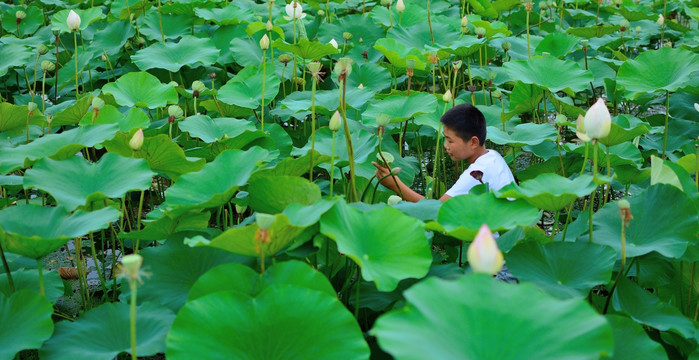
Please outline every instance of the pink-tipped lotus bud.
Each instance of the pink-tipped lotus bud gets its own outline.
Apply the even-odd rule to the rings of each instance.
[[[482,225],[475,238],[468,248],[467,257],[469,264],[475,273],[484,273],[494,275],[498,273],[502,268],[504,264],[504,258],[498,247],[496,242],[488,226],[484,224]]]
[[[576,123],[576,135],[580,140],[584,142],[588,142],[592,140],[591,139],[585,132],[584,119],[583,115],[578,115],[578,117]]]
[[[341,116],[339,112],[340,111],[335,111],[335,113],[333,114],[329,123],[329,129],[334,132],[338,131],[341,125]]]
[[[129,145],[132,150],[134,151],[138,151],[142,147],[144,140],[144,135],[142,129],[139,128],[129,141]]]
[[[584,117],[584,129],[587,136],[593,139],[600,139],[608,136],[611,128],[611,116],[603,99],[599,98],[588,110]]]
[[[81,22],[81,18],[80,17],[75,11],[71,10],[70,11],[66,21],[68,28],[72,31],[78,31],[80,27]]]

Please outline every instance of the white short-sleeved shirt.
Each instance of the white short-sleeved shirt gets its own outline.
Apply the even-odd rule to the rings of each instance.
[[[468,168],[462,173],[457,181],[445,194],[451,197],[468,194],[470,189],[481,183],[469,174],[473,171],[480,170],[483,174],[482,181],[489,184],[490,189],[497,190],[514,181],[513,175],[503,157],[496,150],[487,150],[486,153],[478,157],[474,163],[470,164]]]

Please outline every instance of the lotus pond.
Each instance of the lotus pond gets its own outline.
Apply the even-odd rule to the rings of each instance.
[[[282,1],[4,0],[0,12],[0,359],[224,358],[235,359],[697,359],[699,193],[697,189],[699,118],[699,1],[545,0],[535,3],[516,0],[306,0],[300,3]],[[468,165],[444,154],[440,116],[463,102],[475,105],[487,117],[487,147],[502,154],[518,181],[495,191],[482,184],[444,202],[438,200]],[[489,254],[463,255],[481,229],[499,233],[496,244],[516,282],[498,281],[475,266]],[[372,161],[391,161],[392,175],[427,197],[416,203],[399,201],[376,178]]]

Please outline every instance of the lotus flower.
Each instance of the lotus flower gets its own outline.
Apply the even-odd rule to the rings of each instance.
[[[290,2],[292,3],[286,5],[285,7],[285,11],[287,15],[283,17],[287,20],[300,19],[306,17],[306,15],[303,11],[302,6],[301,4],[295,1]]]
[[[397,2],[396,9],[398,13],[403,13],[401,12],[405,11],[406,7],[403,0],[398,0]]]
[[[450,90],[449,89],[444,93],[442,98],[445,103],[451,102],[453,98],[453,96]]]
[[[268,34],[264,34],[259,43],[260,47],[263,51],[268,49],[270,44],[269,37],[266,35]]]
[[[144,135],[142,129],[139,128],[137,132],[133,135],[129,142],[129,145],[133,151],[138,151],[142,147],[144,140]]]
[[[338,49],[338,45],[337,41],[333,38],[328,42],[336,49]]]
[[[694,103],[694,106],[695,110],[699,112],[699,103]]]
[[[580,140],[584,142],[588,142],[592,140],[591,139],[585,132],[584,122],[584,118],[582,115],[578,115],[577,121],[576,124],[576,135]]]
[[[333,114],[329,123],[329,129],[334,132],[338,131],[340,127],[341,123],[341,116],[339,112],[337,111]]]
[[[80,17],[77,13],[72,10],[70,10],[69,14],[66,21],[67,25],[71,31],[78,31],[80,27],[81,22],[81,18]]]
[[[502,254],[498,248],[493,235],[487,225],[483,224],[479,230],[474,240],[470,245],[467,252],[467,258],[470,266],[475,273],[486,273],[492,275],[497,274],[502,268],[504,264],[504,259]]]
[[[584,122],[584,130],[587,136],[592,139],[600,139],[608,136],[611,128],[611,116],[607,108],[603,99],[599,98],[588,110],[584,117],[583,124]]]
[[[657,21],[657,24],[662,27],[664,24],[664,16],[661,14],[660,14]]]

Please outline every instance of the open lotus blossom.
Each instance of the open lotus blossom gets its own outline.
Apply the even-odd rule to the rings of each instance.
[[[302,6],[301,4],[295,1],[290,2],[292,3],[286,5],[285,7],[285,11],[287,15],[283,17],[287,20],[300,19],[306,17],[306,15],[303,11]]]
[[[611,128],[611,115],[603,99],[599,98],[588,110],[583,119],[585,135],[592,139],[600,139],[608,136]]]
[[[144,135],[142,129],[138,129],[138,130],[132,137],[129,142],[129,145],[133,151],[138,151],[142,147],[144,140]]]
[[[71,10],[70,11],[66,21],[67,25],[71,31],[78,31],[80,27],[81,22],[81,18],[80,17],[75,11]]]
[[[504,259],[503,255],[497,246],[497,244],[488,226],[483,224],[479,230],[474,240],[470,245],[467,252],[467,258],[470,266],[475,273],[486,273],[492,275],[497,274],[503,267],[504,263]]]

